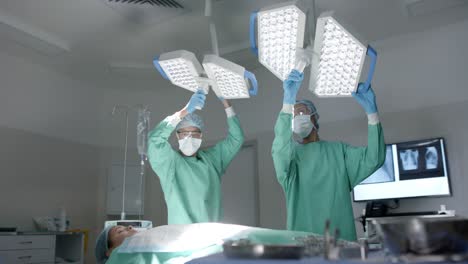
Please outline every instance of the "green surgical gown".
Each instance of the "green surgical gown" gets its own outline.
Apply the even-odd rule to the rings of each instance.
[[[242,147],[244,137],[238,117],[234,116],[228,118],[228,123],[229,129],[227,137],[213,147],[199,151],[195,157],[187,157],[172,148],[168,140],[171,134],[176,129],[166,119],[161,122],[149,133],[148,148],[148,156],[151,166],[158,176],[163,190],[168,210],[168,224],[186,224],[202,222],[215,222],[220,220],[222,216],[221,195],[221,178],[229,164]]]
[[[332,231],[337,227],[340,231],[340,238],[348,240],[356,240],[356,234],[350,193],[354,187],[378,169],[383,163],[385,159],[385,146],[382,127],[380,123],[373,125],[368,125],[368,147],[353,147],[340,142],[333,142],[321,141],[305,144],[300,144],[293,141],[291,126],[292,114],[280,112],[275,128],[275,137],[272,148],[272,152],[277,178],[285,193],[287,206],[287,226],[288,230],[304,231],[323,234],[326,220],[330,218]]]

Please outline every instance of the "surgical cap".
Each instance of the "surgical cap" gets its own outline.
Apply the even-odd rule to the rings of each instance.
[[[187,114],[178,125],[177,124],[176,131],[177,131],[183,128],[190,127],[196,127],[200,129],[200,131],[203,131],[204,127],[204,124],[202,119],[199,115],[192,113],[191,114]]]
[[[314,114],[316,118],[316,125],[318,130],[319,126],[319,122],[318,124],[319,115],[315,106],[310,100],[298,100],[297,99],[296,104],[302,104],[306,106],[311,113],[312,117]]]
[[[108,239],[109,231],[110,231],[112,227],[110,226],[105,228],[104,228],[97,238],[96,243],[95,252],[96,260],[98,264],[102,264],[106,262],[108,258],[106,254],[109,249],[108,246]]]

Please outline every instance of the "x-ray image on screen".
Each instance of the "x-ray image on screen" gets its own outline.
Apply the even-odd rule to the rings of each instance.
[[[394,166],[393,157],[392,146],[387,144],[386,149],[386,154],[385,163],[375,172],[370,176],[360,183],[362,184],[381,183],[386,182],[390,182],[395,181]]]
[[[437,169],[438,165],[438,160],[439,158],[438,153],[436,147],[432,146],[426,148],[425,157],[426,169]]]
[[[400,151],[399,152],[399,157],[401,161],[402,165],[402,170],[406,171],[417,170],[419,166],[419,162],[418,159],[419,157],[419,153],[417,149],[408,149]]]
[[[426,142],[421,142],[411,143],[397,144],[398,162],[400,174],[400,180],[407,180],[427,178],[440,177],[444,175],[441,155],[441,146],[439,141],[430,141]]]
[[[448,161],[445,147],[446,145],[443,138],[431,138],[390,144],[386,144],[386,156],[384,164],[376,171],[369,176],[363,181],[353,188],[353,197],[354,201],[365,201],[406,198],[432,196],[442,196],[451,194],[449,180]]]

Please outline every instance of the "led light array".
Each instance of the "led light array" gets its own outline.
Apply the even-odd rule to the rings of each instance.
[[[315,74],[311,75],[315,78],[315,93],[319,96],[350,96],[357,88],[367,49],[362,43],[361,43],[346,30],[334,19],[330,16],[327,16],[318,18],[316,40],[314,48],[320,59],[312,64],[312,68],[315,68]]]
[[[245,79],[239,75],[232,72],[216,65],[212,63],[209,63],[204,65],[206,69],[207,67],[213,72],[214,78],[216,81],[217,88],[218,88],[221,95],[225,98],[232,98],[236,97],[243,98],[249,98],[248,88]]]
[[[256,81],[254,75],[247,71],[243,67],[224,59],[214,55],[206,55],[203,62],[203,66],[208,77],[214,81],[213,90],[217,95],[219,97],[235,99],[240,98],[248,98],[252,95],[256,95]],[[253,90],[249,90],[249,79],[253,85]]]
[[[176,58],[178,59],[173,59],[162,61],[160,61],[160,64],[170,79],[174,84],[184,88],[192,91],[196,91],[199,87],[197,82],[193,76],[197,76],[193,66],[189,61],[182,58]]]
[[[282,80],[286,79],[288,75],[294,67],[296,62],[296,50],[303,47],[305,23],[305,13],[295,5],[288,5],[266,10],[261,10],[258,14],[257,24],[258,24],[259,61]]]
[[[203,67],[199,63],[194,54],[190,52],[181,50],[183,51],[176,51],[163,54],[157,59],[154,62],[155,67],[159,70],[163,77],[169,79],[174,84],[183,88],[193,91],[193,92],[201,88],[205,89],[205,93],[208,93],[210,84],[217,96],[227,99],[249,98],[252,95],[256,95],[258,89],[256,80],[254,75],[247,71],[243,67],[224,59],[214,55],[206,55],[203,62]],[[202,77],[203,71],[204,68],[208,78]],[[252,84],[252,89],[250,89],[249,80]]]

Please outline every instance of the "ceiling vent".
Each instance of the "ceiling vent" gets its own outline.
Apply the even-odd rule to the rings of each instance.
[[[191,6],[186,2],[191,0],[115,0],[99,0],[116,12],[123,16],[126,20],[139,25],[152,25],[164,23],[171,19],[187,13],[191,11],[187,6]]]
[[[148,5],[164,7],[171,8],[184,8],[181,4],[174,0],[108,0],[109,2],[124,3],[142,5]]]

